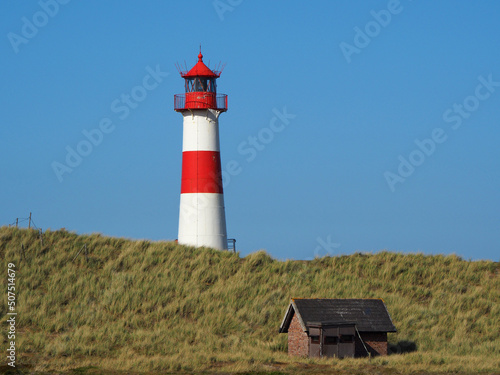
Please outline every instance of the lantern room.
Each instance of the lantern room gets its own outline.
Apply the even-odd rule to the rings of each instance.
[[[221,71],[213,71],[204,64],[203,60],[203,56],[200,50],[197,64],[189,71],[180,71],[181,76],[185,79],[185,94],[179,94],[174,96],[174,109],[179,112],[195,109],[211,109],[223,112],[227,111],[227,95],[223,94],[217,94],[216,85],[216,80],[220,75]]]

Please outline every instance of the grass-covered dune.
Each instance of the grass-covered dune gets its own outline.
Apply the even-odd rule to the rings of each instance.
[[[78,235],[61,230],[44,232],[42,245],[38,232],[34,230],[0,227],[1,276],[6,281],[0,307],[3,331],[7,331],[7,263],[16,264],[17,322],[16,342],[18,362],[37,372],[65,371],[115,373],[144,372],[236,372],[255,371],[293,373],[404,373],[429,372],[496,373],[500,368],[500,290],[499,263],[488,261],[466,261],[456,256],[426,256],[419,254],[380,253],[318,258],[312,261],[279,261],[260,251],[242,258],[236,253],[186,247],[170,242],[134,241],[97,235]],[[399,332],[388,336],[391,343],[406,341],[417,344],[417,351],[371,359],[320,360],[289,358],[287,354],[287,335],[277,332],[290,297],[329,298],[383,298]],[[3,334],[2,353],[7,351],[7,337]],[[88,260],[83,251],[74,259],[85,243],[88,250]]]

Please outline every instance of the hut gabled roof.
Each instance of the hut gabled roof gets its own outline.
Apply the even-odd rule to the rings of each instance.
[[[297,314],[298,321],[305,332],[308,331],[308,322],[332,322],[343,323],[354,322],[359,332],[397,332],[383,300],[379,299],[312,299],[292,298],[288,308],[279,329],[279,333],[287,333],[288,329],[294,314]]]

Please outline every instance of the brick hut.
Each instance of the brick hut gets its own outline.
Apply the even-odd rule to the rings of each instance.
[[[288,333],[288,355],[319,357],[353,357],[387,355],[387,333],[396,331],[384,302],[380,299],[310,299],[292,298],[279,329],[279,333]]]

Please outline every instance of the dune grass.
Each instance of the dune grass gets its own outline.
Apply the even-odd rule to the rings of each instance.
[[[420,254],[381,253],[318,258],[311,261],[278,261],[261,250],[242,258],[236,253],[181,246],[172,242],[137,241],[93,235],[78,235],[61,230],[44,232],[42,246],[37,230],[0,227],[0,274],[7,280],[7,262],[15,262],[17,270],[17,339],[18,361],[34,371],[67,371],[78,368],[92,371],[152,372],[255,372],[312,373],[413,373],[417,372],[456,373],[494,373],[500,369],[500,290],[499,263],[488,261],[466,261],[456,256],[427,256]],[[290,297],[327,298],[383,298],[399,332],[389,335],[389,342],[409,341],[418,347],[414,352],[371,359],[323,359],[291,358],[287,356],[287,335],[277,333]],[[2,297],[0,313],[6,322],[7,299]],[[88,250],[87,260],[83,251],[72,260],[85,243]],[[7,342],[5,337],[1,347],[5,353]],[[25,248],[25,259],[20,250],[23,243]]]

